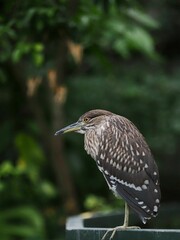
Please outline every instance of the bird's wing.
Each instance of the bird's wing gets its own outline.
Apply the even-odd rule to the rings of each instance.
[[[97,158],[97,165],[102,172],[110,188],[117,196],[120,195],[129,205],[132,208],[138,213],[143,221],[144,222],[152,216],[157,215],[160,199],[159,176],[157,166],[150,151],[148,146],[140,132],[137,129],[130,121],[122,117],[117,121],[109,122],[110,128],[105,128],[102,135],[104,137],[99,136],[99,143],[100,141],[99,152]]]

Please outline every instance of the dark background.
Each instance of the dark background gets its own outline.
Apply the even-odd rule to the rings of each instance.
[[[180,3],[176,0],[136,1],[118,0],[114,1],[102,0],[91,1],[81,0],[24,1],[20,0],[8,1],[3,0],[1,4],[0,21],[0,235],[2,240],[21,239],[63,239],[64,226],[67,216],[90,210],[108,210],[119,209],[123,207],[123,202],[114,198],[106,184],[94,161],[85,153],[83,145],[83,136],[76,134],[71,134],[60,137],[54,137],[54,133],[62,127],[76,121],[83,113],[91,109],[99,108],[106,109],[129,118],[138,127],[145,137],[151,149],[159,167],[162,193],[162,205],[179,203],[180,197],[180,177],[179,173],[180,165],[180,56]]]

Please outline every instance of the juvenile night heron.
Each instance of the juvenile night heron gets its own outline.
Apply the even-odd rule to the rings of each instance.
[[[82,115],[78,121],[56,132],[55,135],[56,135],[73,131],[79,133],[84,134],[84,146],[86,151],[96,162],[99,169],[102,173],[110,189],[118,197],[122,197],[125,201],[125,212],[124,223],[122,226],[115,228],[129,228],[128,224],[129,212],[128,206],[134,210],[137,213],[144,224],[149,218],[157,216],[161,196],[159,184],[159,176],[158,169],[150,150],[144,138],[133,123],[126,118],[108,111],[98,109],[96,110],[92,110]]]

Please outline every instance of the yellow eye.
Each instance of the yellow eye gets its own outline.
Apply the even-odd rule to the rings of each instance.
[[[89,122],[90,119],[87,117],[85,117],[84,120],[85,123]]]

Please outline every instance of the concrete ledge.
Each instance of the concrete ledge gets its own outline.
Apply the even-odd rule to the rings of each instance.
[[[123,216],[123,212],[113,213],[106,214],[102,213],[94,214],[89,213],[76,216],[68,218],[66,225],[66,240],[101,240],[103,236],[109,228],[111,228],[122,224]],[[118,239],[127,240],[180,240],[180,229],[164,229],[148,228],[143,225],[143,229],[122,230],[118,230],[114,236],[113,240],[120,240]],[[133,222],[133,225],[138,225],[138,227],[140,223],[138,219],[132,213],[131,218]],[[168,219],[170,219],[170,215],[166,213],[165,215],[162,213],[162,217],[164,216]],[[108,240],[110,236],[110,232],[106,239]],[[173,212],[170,213],[174,216]],[[157,218],[156,222],[159,219]],[[177,214],[177,209],[176,212]],[[179,210],[178,213],[179,215]]]

